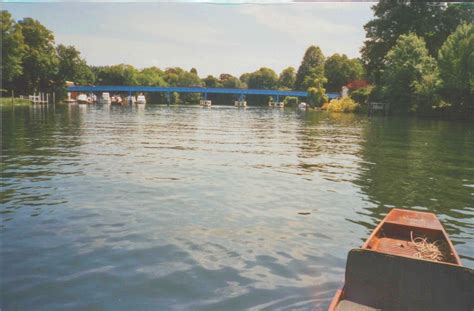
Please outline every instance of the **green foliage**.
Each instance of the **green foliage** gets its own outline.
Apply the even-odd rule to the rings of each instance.
[[[11,14],[7,11],[3,10],[0,12],[1,16],[1,21],[0,25],[1,31],[2,60],[0,63],[0,68],[2,75],[3,84],[7,86],[11,86],[13,80],[22,74],[23,70],[22,65],[22,61],[25,51],[25,47],[23,35],[19,26],[11,17]]]
[[[295,85],[295,89],[302,90],[306,90],[311,87],[318,87],[318,84],[322,82],[325,83],[324,72],[324,66],[325,58],[320,48],[315,46],[310,46],[306,51],[300,66],[297,72],[296,76]]]
[[[293,89],[294,87],[295,82],[296,78],[296,72],[294,68],[292,67],[286,67],[281,73],[279,77],[278,84],[280,89]]]
[[[151,86],[166,86],[167,84],[164,79],[164,72],[160,69],[157,67],[149,67],[143,69],[136,74],[136,81],[138,85]]]
[[[362,106],[367,106],[369,97],[370,97],[373,91],[373,87],[372,86],[368,86],[368,87],[361,88],[353,91],[350,93],[350,97]]]
[[[474,111],[474,100],[473,96],[474,92],[474,23],[460,25],[447,39],[439,51],[438,60],[442,83],[443,93],[455,110],[460,111],[469,109]]]
[[[325,76],[328,81],[326,88],[330,91],[335,92],[339,92],[343,86],[350,82],[350,81],[362,79],[364,75],[364,69],[362,63],[357,59],[350,59],[344,54],[341,55],[336,53],[331,56],[326,60],[325,65]]]
[[[327,111],[332,112],[355,112],[360,106],[354,100],[349,97],[343,97],[343,98],[331,100],[327,106]]]
[[[5,107],[13,105],[14,106],[27,106],[31,105],[31,103],[28,99],[14,98],[13,99],[10,97],[0,97],[0,107]]]
[[[58,64],[59,62],[54,45],[54,35],[39,22],[31,18],[25,18],[17,23],[20,28],[23,35],[25,46],[25,53],[22,60],[23,66],[23,72],[15,81],[15,85],[22,91],[30,92],[36,89],[46,90],[50,90],[54,87],[58,71]]]
[[[96,77],[96,83],[104,85],[137,85],[137,80],[136,80],[138,72],[133,66],[125,64],[120,64],[118,65],[108,66],[94,67],[93,71]]]
[[[386,57],[386,64],[382,79],[382,86],[384,95],[391,103],[391,109],[403,113],[411,111],[418,112],[423,112],[430,108],[437,102],[436,93],[440,84],[438,69],[435,59],[429,56],[424,40],[412,33],[400,36],[395,45],[388,53]]]
[[[317,107],[321,107],[324,103],[328,101],[328,98],[325,93],[325,89],[322,87],[322,83],[321,83],[317,86],[308,88],[308,97],[310,104]]]
[[[247,84],[248,88],[257,89],[274,89],[278,87],[278,77],[276,73],[272,69],[263,67],[249,75]]]
[[[471,22],[474,20],[474,7],[469,4],[444,4],[435,2],[382,0],[372,7],[374,12],[375,18],[363,26],[366,31],[366,40],[361,51],[363,60],[365,64],[369,76],[377,83],[380,81],[381,71],[383,69],[384,57],[395,44],[399,36],[411,32],[425,39],[430,56],[436,56],[439,49],[449,34],[455,30],[457,26],[464,21]]]
[[[93,73],[85,61],[85,60],[80,57],[80,52],[72,46],[65,46],[60,44],[56,49],[59,61],[58,66],[58,75],[59,81],[62,85],[66,81],[72,81],[79,84],[90,84],[94,82],[95,78]]]
[[[298,97],[288,96],[282,101],[285,103],[285,106],[292,106],[296,107],[298,103],[299,102]]]

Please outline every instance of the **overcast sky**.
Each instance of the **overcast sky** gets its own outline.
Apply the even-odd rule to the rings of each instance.
[[[200,76],[228,73],[238,76],[265,66],[273,69],[278,73],[287,66],[298,67],[305,50],[309,45],[319,45],[326,56],[336,53],[344,53],[351,57],[357,57],[365,36],[363,25],[372,18],[371,3],[321,3],[259,4],[232,4],[223,5],[203,3],[3,3],[3,8],[9,10],[16,20],[26,17],[33,17],[55,33],[56,43],[76,46],[90,65],[131,64],[139,68],[154,66],[162,68],[178,66],[188,70],[196,67]]]

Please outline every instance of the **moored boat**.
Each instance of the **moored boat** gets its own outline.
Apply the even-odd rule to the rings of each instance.
[[[115,95],[111,97],[111,104],[122,105],[123,101],[121,97],[117,95]]]
[[[302,102],[298,104],[298,108],[303,110],[307,109],[307,104],[304,102]]]
[[[111,100],[110,95],[108,92],[104,92],[99,100],[99,103],[107,105],[111,104]]]
[[[146,104],[146,99],[145,95],[141,94],[137,96],[136,103],[137,104],[143,105]]]
[[[88,104],[89,102],[88,103],[88,98],[86,94],[79,94],[76,99],[77,101],[77,103],[82,104]]]
[[[346,264],[345,283],[342,289],[338,290],[329,307],[329,311],[360,310],[474,310],[474,270],[462,266],[460,259],[454,247],[442,225],[436,216],[431,213],[397,209],[392,209],[375,229],[361,248],[350,250]]]

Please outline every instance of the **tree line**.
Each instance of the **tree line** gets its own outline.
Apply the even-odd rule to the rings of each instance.
[[[74,46],[55,45],[54,34],[38,21],[28,17],[18,21],[13,20],[9,11],[2,10],[2,52],[3,56],[2,71],[3,89],[13,90],[18,94],[25,94],[37,91],[53,91],[65,94],[64,87],[67,80],[80,85],[132,85],[198,87],[233,88],[276,89],[286,90],[291,89],[310,90],[313,105],[321,105],[326,98],[325,96],[326,88],[331,91],[340,91],[341,86],[352,80],[364,78],[364,69],[360,60],[349,58],[345,55],[334,54],[326,60],[320,48],[315,46],[308,47],[298,71],[292,67],[285,68],[279,75],[270,68],[263,67],[253,72],[245,73],[237,77],[225,72],[216,77],[211,75],[200,78],[195,67],[188,70],[177,67],[163,69],[152,67],[139,69],[127,64],[121,64],[109,66],[89,66]],[[195,101],[199,99],[199,94],[172,94],[171,101],[177,103]],[[229,104],[235,99],[232,95],[222,94],[209,94],[210,99],[217,103]],[[262,96],[249,96],[248,99],[254,103],[267,103],[270,98]],[[165,100],[164,95],[152,94],[154,100],[161,102]]]
[[[474,6],[470,4],[447,4],[426,2],[382,0],[372,7],[375,17],[364,26],[366,36],[359,59],[352,59],[343,54],[335,54],[326,58],[318,46],[310,46],[306,51],[298,69],[287,67],[279,74],[270,68],[262,67],[253,72],[245,73],[237,77],[227,73],[200,78],[195,67],[188,70],[177,67],[163,69],[152,67],[139,69],[127,64],[107,66],[89,66],[74,46],[55,45],[53,33],[36,20],[28,18],[15,22],[8,11],[2,11],[2,88],[24,94],[37,90],[64,92],[65,81],[72,81],[77,84],[112,85],[132,85],[272,89],[291,89],[308,91],[309,102],[314,106],[320,106],[328,100],[325,92],[339,92],[342,86],[354,80],[367,80],[370,85],[351,91],[350,96],[364,106],[369,101],[389,101],[392,112],[427,114],[435,112],[474,113],[474,80],[473,76],[474,66]],[[199,99],[199,94],[173,94],[171,99],[173,103],[191,102]],[[210,93],[209,98],[219,104],[230,104],[235,98],[231,95]],[[269,98],[247,96],[248,101],[265,104]],[[164,102],[163,95],[153,94],[154,100]]]

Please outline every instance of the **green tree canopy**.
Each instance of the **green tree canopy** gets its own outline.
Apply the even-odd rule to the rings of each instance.
[[[11,15],[8,11],[2,10],[1,13],[1,21],[0,25],[1,29],[2,61],[0,64],[0,68],[2,75],[3,84],[8,87],[12,86],[12,81],[23,73],[22,61],[25,51],[25,47],[23,35],[19,26],[11,17]]]
[[[58,83],[63,85],[65,81],[72,81],[79,84],[89,84],[94,82],[94,75],[93,73],[85,61],[85,60],[80,57],[80,52],[72,46],[66,46],[61,44],[56,48],[59,61],[58,66]]]
[[[229,74],[224,73],[219,76],[219,83],[222,87],[227,88],[241,88],[243,87],[243,83],[236,77],[233,76]]]
[[[382,78],[382,82],[383,92],[386,98],[390,101],[392,110],[400,112],[410,112],[408,111],[423,112],[430,108],[435,102],[435,95],[439,86],[439,76],[437,64],[434,58],[430,56],[426,47],[424,40],[413,33],[400,36],[395,45],[388,53],[386,59],[386,64]]]
[[[325,63],[325,76],[328,81],[326,87],[329,91],[337,92],[341,91],[341,87],[354,80],[362,79],[364,74],[364,69],[362,63],[357,59],[350,59],[344,54],[341,55],[336,53],[329,57],[327,59]]]
[[[293,89],[294,87],[295,82],[296,78],[296,73],[295,68],[291,67],[287,67],[280,74],[278,82],[279,88],[284,89]]]
[[[164,79],[164,72],[160,69],[157,67],[150,67],[142,69],[138,72],[136,76],[136,80],[138,85],[153,86],[166,86],[166,83]]]
[[[25,52],[22,60],[23,66],[23,72],[15,82],[20,90],[29,92],[38,89],[43,91],[50,89],[54,86],[57,77],[58,63],[59,62],[54,45],[54,34],[46,28],[38,21],[31,18],[25,18],[18,22],[24,39],[25,47]]]
[[[295,85],[295,89],[302,90],[306,90],[310,87],[316,87],[319,83],[324,82],[324,66],[325,58],[320,48],[315,46],[310,46],[306,51],[300,66],[297,72],[296,76]]]
[[[249,75],[248,84],[247,82],[248,88],[257,89],[273,89],[277,88],[278,84],[278,77],[276,73],[270,68],[263,67]]]
[[[474,110],[474,100],[473,96],[474,92],[474,24],[463,24],[458,27],[455,32],[449,36],[439,51],[438,60],[442,83],[443,93],[453,105],[455,110],[462,111],[468,109]]]
[[[211,75],[208,75],[207,77],[203,79],[203,84],[204,82],[205,87],[212,88],[217,88],[222,87],[222,85],[219,80],[219,79]]]
[[[449,4],[433,2],[382,0],[372,7],[374,12],[375,18],[363,26],[366,31],[366,40],[361,50],[363,62],[365,63],[368,75],[378,84],[381,74],[384,63],[384,58],[387,53],[394,45],[400,35],[412,32],[425,39],[430,55],[436,56],[438,50],[449,34],[455,30],[458,25],[464,21],[471,22],[474,18],[474,9],[472,5],[466,4]]]
[[[133,67],[133,66],[125,64],[120,64],[118,65],[108,66],[94,67],[93,70],[96,76],[96,83],[104,85],[137,85],[137,78],[138,70]]]

